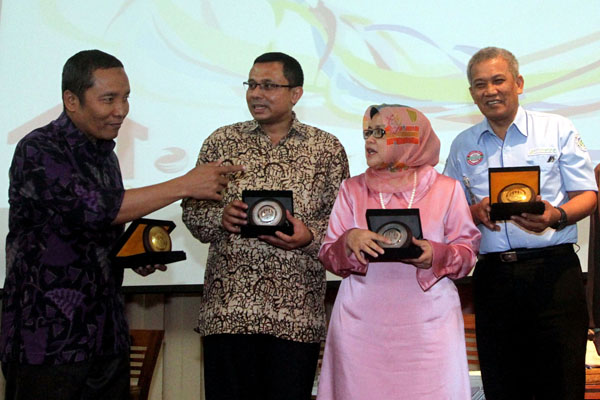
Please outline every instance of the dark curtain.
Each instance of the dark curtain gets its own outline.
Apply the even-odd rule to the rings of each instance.
[[[596,209],[590,217],[589,248],[588,260],[587,293],[588,308],[590,317],[590,327],[595,328],[600,328],[600,208],[598,205]],[[595,168],[595,174],[597,185],[600,179],[600,163]],[[600,194],[598,198],[600,203]]]

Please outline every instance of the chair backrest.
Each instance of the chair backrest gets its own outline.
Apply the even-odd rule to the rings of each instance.
[[[164,335],[164,330],[143,330],[131,329],[130,334],[131,338],[130,357],[131,383],[130,389],[132,399],[139,400],[147,400],[149,393],[151,381],[161,347]]]
[[[475,328],[475,314],[463,314],[464,325],[466,346],[468,366],[470,371],[476,371],[480,370],[478,355],[477,350],[477,346]]]
[[[590,384],[586,384],[584,399],[589,400],[596,400],[600,399],[600,385]]]
[[[600,368],[586,368],[586,374],[585,399],[600,399]]]
[[[320,343],[320,350],[318,359],[317,364],[314,381],[313,382],[313,387],[311,395],[311,400],[316,400],[316,398],[319,381],[322,365],[324,353],[325,344],[325,340]]]

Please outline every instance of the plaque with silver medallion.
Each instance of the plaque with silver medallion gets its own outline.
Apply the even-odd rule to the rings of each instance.
[[[175,228],[175,224],[171,221],[142,218],[132,221],[132,222],[118,240],[113,249],[110,256],[114,265],[126,268],[131,268],[148,265],[161,264],[167,264],[187,259],[184,251],[172,251],[172,241],[169,233]]]
[[[367,209],[366,214],[368,229],[385,237],[391,241],[391,245],[380,241],[377,242],[384,249],[384,253],[375,258],[367,254],[366,255],[370,262],[394,262],[412,258],[418,258],[422,253],[422,249],[412,243],[413,236],[418,239],[422,239],[422,234],[419,209]]]
[[[293,195],[292,191],[282,190],[244,190],[242,193],[242,201],[248,205],[247,214],[247,224],[241,227],[241,236],[247,238],[256,237],[260,235],[275,235],[276,230],[289,235],[293,235],[293,226],[288,220],[286,214],[286,209],[293,213]]]

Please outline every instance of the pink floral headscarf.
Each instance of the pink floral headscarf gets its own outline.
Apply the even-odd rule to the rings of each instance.
[[[383,156],[384,162],[381,166],[367,168],[366,173],[366,183],[371,190],[384,193],[393,193],[411,190],[413,186],[414,173],[416,170],[418,181],[425,180],[439,160],[440,142],[432,128],[430,122],[424,114],[417,110],[408,106],[382,104],[370,106],[366,111],[363,120],[363,129],[368,129],[370,121],[379,113],[385,126],[386,134],[381,140],[386,140],[386,151]]]

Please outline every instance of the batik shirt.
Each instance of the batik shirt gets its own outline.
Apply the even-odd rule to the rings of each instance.
[[[119,211],[124,192],[120,170],[112,141],[91,139],[75,127],[64,112],[58,119],[26,136],[17,144],[10,170],[9,205],[9,232],[6,243],[7,267],[4,289],[0,341],[0,353],[2,361],[12,361],[26,364],[62,364],[82,361],[97,355],[116,355],[128,351],[128,328],[124,313],[124,304],[120,291],[124,270],[112,267],[108,254],[124,227],[111,225]]]
[[[210,243],[199,319],[198,330],[202,335],[225,333],[266,334],[301,342],[316,342],[324,339],[325,326],[324,296],[326,287],[325,272],[317,257],[323,236],[327,227],[329,215],[341,183],[349,175],[347,157],[342,145],[333,135],[301,123],[294,117],[290,132],[275,146],[255,120],[222,127],[209,136],[203,144],[198,162],[204,163],[221,159],[227,164],[243,164],[247,169],[235,175],[229,183],[222,201],[200,201],[188,199],[183,202],[183,220],[194,236],[204,243]],[[243,238],[238,234],[229,233],[223,228],[221,220],[225,206],[233,200],[240,200],[244,189],[253,190],[293,190],[293,216],[302,220],[314,236],[313,242],[304,247],[287,251],[253,238]]]

